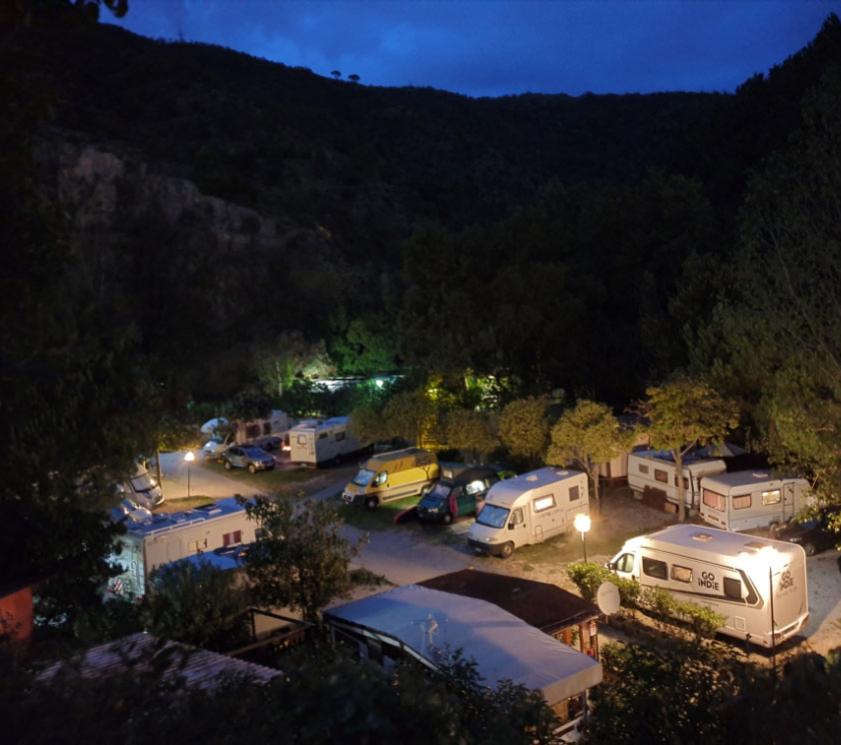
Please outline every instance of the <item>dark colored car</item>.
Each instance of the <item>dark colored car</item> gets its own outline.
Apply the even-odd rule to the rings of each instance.
[[[468,467],[446,466],[442,464],[442,476],[420,501],[416,509],[418,518],[424,521],[450,524],[456,517],[476,514],[478,502],[482,500],[490,487],[495,483],[513,474],[491,466],[478,466]]]
[[[776,535],[776,539],[799,544],[803,549],[808,557],[834,547],[841,539],[841,535],[832,531],[828,525],[832,515],[838,516],[839,508],[822,511],[814,518],[804,522],[793,522],[778,531]]]
[[[275,466],[275,461],[274,457],[260,448],[247,446],[232,446],[226,449],[221,456],[226,470],[230,470],[233,468],[246,468],[252,473],[261,470],[272,470]]]

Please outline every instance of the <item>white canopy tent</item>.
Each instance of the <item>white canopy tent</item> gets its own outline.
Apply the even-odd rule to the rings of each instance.
[[[580,694],[602,681],[602,668],[598,661],[571,648],[490,602],[414,585],[408,585],[330,609],[325,614],[325,620],[335,628],[403,648],[433,668],[442,654],[460,649],[467,659],[473,659],[485,685],[494,686],[506,679],[540,691],[550,705]]]

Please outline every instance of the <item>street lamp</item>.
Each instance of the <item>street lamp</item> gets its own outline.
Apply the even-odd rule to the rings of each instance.
[[[194,453],[191,450],[186,452],[184,456],[184,460],[187,464],[187,498],[190,499],[191,485],[191,464],[195,459]]]
[[[585,564],[587,562],[586,541],[585,537],[587,532],[589,532],[591,525],[591,519],[589,515],[584,513],[578,513],[574,519],[574,527],[581,535],[584,560]]]

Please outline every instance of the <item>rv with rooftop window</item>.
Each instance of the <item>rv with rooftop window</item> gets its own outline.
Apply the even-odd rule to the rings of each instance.
[[[576,470],[546,467],[495,483],[486,494],[485,501],[468,533],[468,543],[477,553],[485,553],[507,558],[520,546],[538,543],[572,529],[575,516],[580,513],[589,514],[588,478],[586,474]]]
[[[290,461],[297,464],[316,466],[337,461],[343,457],[359,451],[367,447],[368,443],[362,443],[350,432],[349,417],[343,416],[322,420],[305,420],[289,430]]]
[[[701,481],[702,493],[700,507],[700,515],[705,522],[726,530],[741,531],[757,528],[776,528],[789,521],[799,512],[805,509],[810,504],[810,484],[803,478],[775,478],[769,471],[738,471],[705,477]]]
[[[206,507],[169,514],[137,514],[141,519],[131,519],[135,512],[125,517],[126,533],[118,539],[120,550],[111,555],[110,563],[123,571],[109,581],[108,592],[130,598],[140,598],[145,594],[147,578],[155,568],[193,555],[210,554],[216,550],[253,542],[256,536],[257,523],[247,518],[245,507],[232,498],[220,500]]]
[[[656,450],[637,450],[628,455],[628,485],[639,500],[645,492],[657,492],[670,502],[677,504],[678,498],[678,483],[677,468],[670,453]],[[683,480],[685,505],[690,509],[699,509],[701,487],[699,482],[703,476],[726,472],[726,462],[720,458],[711,458],[689,452],[683,459]]]
[[[806,625],[809,614],[805,552],[801,547],[790,543],[724,531],[704,526],[682,524],[668,527],[657,532],[630,539],[607,566],[619,576],[637,580],[642,587],[661,587],[682,600],[689,601],[708,608],[726,618],[720,633],[770,648],[791,637]]]

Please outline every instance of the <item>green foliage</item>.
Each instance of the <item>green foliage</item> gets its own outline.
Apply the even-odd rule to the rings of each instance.
[[[469,409],[456,409],[446,414],[444,430],[446,443],[449,447],[457,449],[470,458],[478,458],[479,462],[483,462],[500,446],[500,441],[497,435],[495,418],[487,413]]]
[[[615,585],[619,591],[621,604],[627,608],[635,608],[641,591],[637,580],[621,578],[602,565],[591,562],[576,562],[568,565],[567,570],[568,575],[586,600],[593,601],[596,597],[599,586],[606,581]]]
[[[249,597],[237,573],[218,569],[206,561],[197,564],[183,561],[165,565],[157,569],[150,578],[149,589],[138,611],[146,629],[160,638],[187,643],[194,646],[226,651],[244,643],[249,639],[244,614],[249,606]]]
[[[384,315],[371,315],[351,319],[344,328],[339,331],[331,346],[330,355],[335,361],[340,372],[347,375],[384,373],[397,369],[396,358],[398,340],[395,325]]]
[[[514,400],[507,404],[502,411],[499,420],[499,434],[502,442],[514,458],[521,458],[529,462],[535,462],[542,458],[545,453],[548,442],[549,428],[547,411],[548,401],[545,396]]]
[[[362,442],[378,443],[391,439],[392,435],[386,421],[382,406],[367,404],[353,409],[350,418],[350,428],[353,434]]]
[[[305,620],[320,624],[320,611],[333,600],[346,594],[351,589],[350,562],[358,550],[339,535],[341,522],[332,507],[322,502],[293,503],[288,500],[274,500],[257,495],[253,501],[245,504],[249,519],[256,520],[264,534],[249,550],[245,559],[246,572],[252,585],[254,601],[266,607],[287,607],[301,611]]]
[[[393,438],[398,438],[414,445],[421,445],[425,437],[434,436],[439,426],[439,408],[433,400],[426,389],[422,387],[413,390],[399,392],[390,398],[383,409],[386,431]]]
[[[300,331],[283,331],[271,344],[263,343],[253,350],[253,364],[262,388],[267,395],[273,398],[281,397],[297,380],[305,380],[316,376],[323,377],[333,372],[325,348],[324,341],[312,342],[305,339]]]
[[[593,494],[597,501],[600,497],[599,478],[598,473],[599,465],[607,462],[630,449],[634,435],[634,431],[623,428],[610,409],[605,405],[586,400],[579,400],[574,408],[564,413],[551,429],[551,444],[546,456],[547,464],[570,465],[580,468],[587,473]]]
[[[644,587],[638,599],[638,606],[644,609],[652,611],[662,617],[667,618],[676,618],[688,625],[697,640],[704,638],[711,638],[726,622],[727,618],[706,607],[687,601],[679,600],[666,590],[659,587]]]

